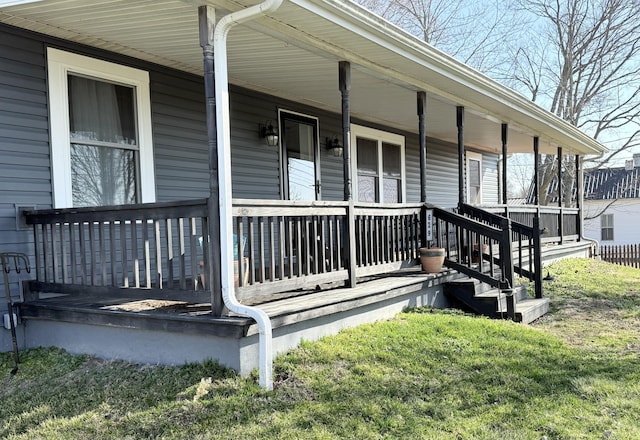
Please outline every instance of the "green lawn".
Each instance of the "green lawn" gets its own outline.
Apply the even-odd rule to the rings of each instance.
[[[567,260],[549,267],[556,280],[544,286],[552,302],[552,312],[532,326],[483,319],[455,312],[421,309],[402,314],[387,322],[361,326],[314,343],[308,343],[275,361],[275,391],[265,392],[257,387],[255,377],[244,379],[212,363],[187,365],[179,368],[142,366],[66,354],[60,350],[30,350],[23,353],[19,372],[14,378],[8,374],[13,366],[11,353],[0,354],[0,437],[16,439],[139,438],[319,439],[340,438],[367,439],[391,438],[412,439],[639,439],[640,429],[640,271],[587,260]]]

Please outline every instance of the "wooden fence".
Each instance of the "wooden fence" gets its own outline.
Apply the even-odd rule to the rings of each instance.
[[[628,245],[601,245],[600,248],[601,260],[624,266],[640,268],[640,244],[632,244]]]

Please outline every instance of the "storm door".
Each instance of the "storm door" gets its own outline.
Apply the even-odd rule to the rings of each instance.
[[[289,200],[320,200],[320,179],[318,151],[318,119],[294,113],[281,111],[280,120],[283,172],[283,185],[285,198]]]

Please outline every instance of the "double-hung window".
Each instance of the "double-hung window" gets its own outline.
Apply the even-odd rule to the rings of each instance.
[[[601,241],[610,241],[614,240],[614,227],[613,214],[601,214]]]
[[[48,72],[51,128],[54,204],[56,208],[131,204],[155,201],[155,191],[148,72],[50,48],[48,52]]]
[[[406,198],[405,179],[404,136],[357,125],[352,125],[352,145],[355,150],[352,154],[356,175],[354,192],[356,200],[362,202],[403,203]]]

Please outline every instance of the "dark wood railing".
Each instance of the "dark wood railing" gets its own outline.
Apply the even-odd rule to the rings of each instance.
[[[530,220],[532,224],[531,226],[521,223],[510,218],[508,227],[511,231],[511,235],[514,274],[515,273],[534,282],[534,287],[536,298],[542,298],[542,274],[541,233],[540,220],[534,215]],[[504,220],[508,218],[471,205],[462,204],[459,209],[460,213],[471,218],[481,222],[495,227],[502,228],[506,226]]]
[[[36,269],[36,279],[33,283],[33,290],[69,293],[86,291],[86,286],[91,286],[94,291],[119,291],[123,288],[167,289],[188,290],[198,288],[200,262],[206,260],[200,240],[207,228],[207,208],[206,199],[192,201],[104,207],[42,210],[25,212],[25,222],[33,226],[34,234]]]
[[[283,292],[292,295],[321,286],[355,284],[356,278],[387,273],[416,263],[421,245],[423,204],[370,204],[347,202],[312,202],[233,199],[234,266],[238,299],[255,303],[267,300]],[[36,277],[31,289],[41,292],[85,293],[90,286],[93,293],[121,293],[123,288],[188,290],[210,288],[206,275],[210,273],[207,200],[89,208],[39,210],[25,213],[25,220],[34,230]],[[511,234],[532,239],[517,223],[486,213],[489,218],[470,218],[436,208],[436,230],[439,242],[447,249],[448,266],[492,284],[513,285],[513,265],[511,257]],[[515,272],[529,276],[539,270],[525,269],[521,258]],[[532,244],[524,246],[521,238],[518,253],[531,252]],[[474,254],[483,256],[474,262]],[[536,260],[529,255],[528,261]]]
[[[496,287],[505,289],[513,287],[513,266],[511,256],[510,223],[508,219],[502,218],[500,225],[488,224],[448,210],[432,207],[435,221],[434,232],[435,246],[445,248],[445,265],[469,276]]]
[[[421,204],[408,205],[354,204],[342,202],[269,201],[265,200],[233,199],[234,233],[246,240],[239,264],[239,273],[245,274],[238,279],[238,298],[255,302],[266,300],[274,293],[315,288],[324,284],[343,282],[354,278],[385,273],[414,264],[418,256]],[[349,218],[353,218],[353,237],[349,237]],[[353,243],[353,249],[345,249],[345,243]],[[352,256],[355,260],[353,266],[347,263]]]
[[[496,205],[494,206],[482,206],[483,210],[502,216],[529,227],[533,227],[534,218],[539,218],[539,226],[542,232],[541,243],[560,243],[579,240],[580,223],[579,208],[566,208],[522,205],[518,206]]]
[[[243,245],[241,251],[243,257],[238,261],[239,273],[243,274],[238,281],[238,299],[256,302],[267,299],[274,293],[312,288],[327,283],[342,282],[350,277],[345,264],[345,257],[343,245],[347,231],[347,214],[349,207],[348,202],[320,202],[256,200],[250,199],[233,199],[234,234],[242,238]]]
[[[422,204],[388,204],[384,205],[360,203],[354,206],[355,227],[356,277],[390,272],[416,263],[419,256],[421,224],[420,220],[422,211],[424,208]]]

